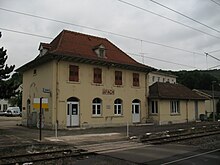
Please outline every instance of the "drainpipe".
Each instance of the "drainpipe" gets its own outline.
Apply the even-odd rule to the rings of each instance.
[[[190,100],[186,100],[186,120],[188,124],[189,120],[188,122],[189,119],[188,118],[188,101]]]
[[[58,77],[59,73],[58,75],[59,67],[59,62],[61,59],[60,57],[56,62],[56,98],[55,102],[56,106],[55,119],[55,132],[56,130],[55,134],[57,138],[57,134],[58,122],[58,89],[59,91],[58,86],[59,82],[58,81]]]

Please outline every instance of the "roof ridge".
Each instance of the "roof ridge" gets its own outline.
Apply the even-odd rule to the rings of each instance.
[[[101,39],[103,39],[108,40],[105,38],[93,35],[83,33],[79,32],[77,32],[69,30],[64,29],[62,32],[67,33],[71,33],[80,35],[85,36],[96,38]]]

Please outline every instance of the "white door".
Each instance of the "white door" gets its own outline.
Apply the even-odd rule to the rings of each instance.
[[[79,126],[79,102],[67,102],[67,127],[78,126]]]
[[[132,103],[132,122],[135,123],[139,123],[140,121],[140,103]]]

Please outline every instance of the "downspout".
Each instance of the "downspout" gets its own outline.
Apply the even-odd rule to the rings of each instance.
[[[186,118],[187,124],[189,122],[188,115],[188,101],[190,100],[186,100]]]
[[[60,57],[56,62],[56,100],[55,101],[56,105],[55,120],[55,127],[56,125],[55,129],[58,128],[58,98],[59,92],[58,89],[59,91],[58,87],[59,83],[58,79],[59,73],[58,74],[59,68],[59,62],[61,59]]]

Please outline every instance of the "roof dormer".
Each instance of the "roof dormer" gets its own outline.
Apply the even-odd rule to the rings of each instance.
[[[40,43],[39,49],[38,49],[40,52],[40,56],[42,56],[46,54],[50,48],[50,44],[46,43]]]
[[[104,45],[101,44],[97,46],[94,48],[94,50],[96,54],[99,58],[106,58],[106,50],[104,46]]]

